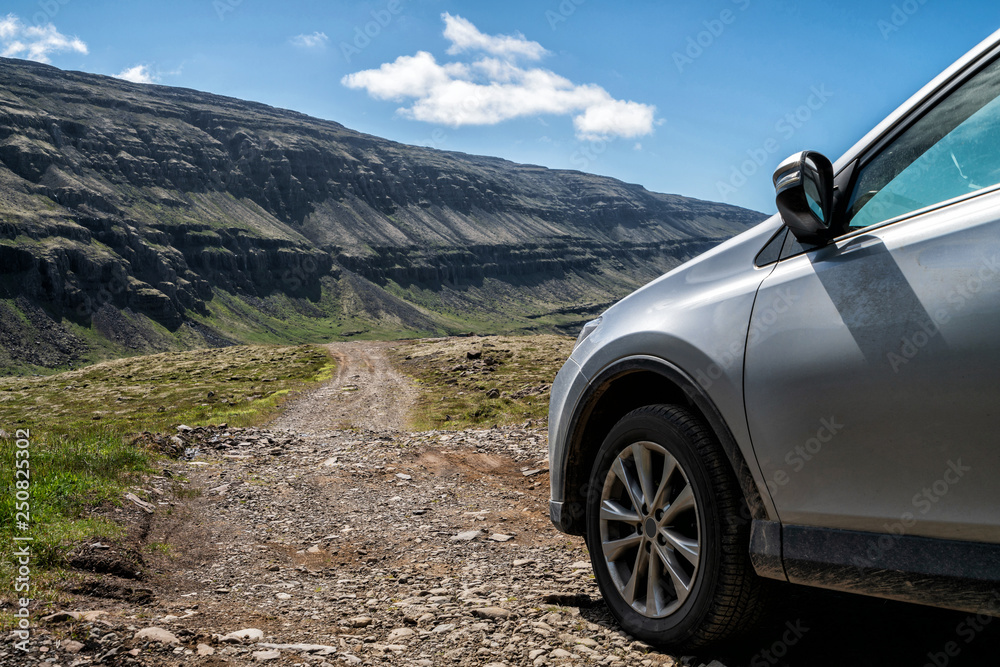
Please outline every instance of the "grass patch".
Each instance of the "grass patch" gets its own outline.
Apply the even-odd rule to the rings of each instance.
[[[365,299],[352,292],[352,288],[346,281],[325,277],[321,279],[322,290],[316,302],[279,293],[264,298],[250,300],[218,290],[208,305],[209,315],[190,315],[191,319],[216,330],[235,340],[251,344],[297,344],[321,341],[355,339],[393,339],[447,334],[448,329],[429,320],[422,325],[408,323],[392,314],[367,314],[363,308]]]
[[[81,435],[112,429],[124,433],[171,430],[180,422],[194,426],[222,422],[238,426],[254,425],[274,416],[290,392],[330,377],[334,365],[328,354],[319,347],[236,346],[225,348],[168,353],[115,360],[46,377],[0,377],[0,424],[8,430],[20,427],[51,435]]]
[[[393,353],[395,363],[406,373],[416,380],[421,391],[415,411],[415,428],[423,429],[481,427],[522,422],[528,419],[537,419],[547,415],[550,385],[556,374],[572,350],[574,339],[568,336],[538,335],[534,336],[488,336],[413,342],[399,345]]]
[[[123,534],[121,527],[105,519],[88,516],[88,508],[105,503],[117,503],[128,486],[140,475],[150,470],[152,453],[131,447],[120,434],[113,432],[93,433],[83,437],[38,437],[33,430],[10,433],[12,437],[0,440],[0,470],[5,471],[0,483],[0,579],[11,583],[0,590],[0,599],[12,600],[18,597],[29,597],[42,603],[56,599],[55,584],[66,576],[61,568],[65,555],[72,545],[84,539],[114,538]],[[14,550],[21,546],[13,541],[15,536],[30,536],[30,590],[16,593],[13,586],[17,572]],[[16,463],[28,460],[27,468],[20,468],[30,479],[15,479]],[[0,619],[0,631],[11,629],[14,618],[4,614]],[[18,491],[24,499],[24,481],[30,482],[27,502],[18,499]],[[18,448],[16,436],[30,443],[26,448]],[[27,451],[29,456],[18,455],[18,451]],[[27,520],[27,531],[19,522]]]

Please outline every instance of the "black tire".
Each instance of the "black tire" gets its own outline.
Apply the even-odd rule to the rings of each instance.
[[[764,583],[755,573],[749,559],[749,520],[737,480],[716,438],[702,422],[680,406],[650,405],[630,412],[613,427],[601,447],[592,470],[587,505],[587,540],[596,579],[609,609],[626,631],[645,641],[679,650],[688,650],[733,638],[753,626],[764,609]],[[647,471],[645,489],[639,480],[639,468]]]

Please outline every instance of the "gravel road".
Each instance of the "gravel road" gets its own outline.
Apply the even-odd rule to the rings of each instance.
[[[274,430],[313,435],[343,428],[375,428],[399,431],[405,431],[407,417],[418,393],[411,380],[397,371],[386,358],[385,351],[392,343],[363,341],[325,345],[337,362],[336,376],[328,383],[288,405],[281,416],[271,424]]]
[[[712,655],[680,658],[659,651],[620,632],[600,600],[583,540],[557,533],[547,519],[548,469],[544,424],[477,430],[413,432],[406,430],[406,415],[415,395],[414,386],[387,363],[384,343],[340,343],[329,346],[339,362],[338,375],[323,387],[294,401],[275,422],[263,429],[179,428],[190,456],[162,461],[163,470],[132,490],[135,499],[105,511],[130,527],[128,536],[118,541],[84,541],[71,556],[77,571],[65,584],[70,602],[63,612],[35,619],[29,653],[16,650],[10,637],[0,644],[0,665],[286,665],[440,665],[499,666],[580,664],[613,666],[912,665],[936,664],[929,658],[964,638],[961,615],[875,600],[784,590],[777,614],[752,638]],[[984,664],[1000,645],[989,618],[945,665]]]
[[[165,460],[163,472],[132,491],[152,503],[153,515],[131,502],[118,516],[133,525],[131,540],[79,547],[83,571],[71,585],[80,593],[69,613],[39,621],[29,655],[0,644],[0,664],[238,665],[268,663],[279,665],[542,665],[581,661],[606,665],[676,664],[619,631],[601,606],[583,541],[553,531],[547,516],[548,474],[544,424],[478,430],[411,432],[404,430],[415,387],[387,363],[384,343],[331,344],[338,375],[323,387],[294,401],[267,429],[201,428],[177,432],[195,455],[189,460]]]

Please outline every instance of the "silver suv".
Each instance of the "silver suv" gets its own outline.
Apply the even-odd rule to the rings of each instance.
[[[724,639],[750,627],[764,605],[770,579],[1000,616],[1000,331],[1000,31],[948,68],[834,163],[816,152],[802,152],[783,162],[773,174],[779,214],[641,288],[586,325],[553,385],[550,406],[551,520],[563,532],[585,535],[598,584],[611,611],[627,631],[648,641],[687,649]]]

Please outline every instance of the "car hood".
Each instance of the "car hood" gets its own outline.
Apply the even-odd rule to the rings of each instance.
[[[710,304],[724,303],[728,294],[735,296],[754,291],[772,267],[756,268],[754,262],[757,255],[767,242],[783,226],[779,215],[774,216],[677,267],[625,297],[603,312],[601,325],[577,347],[571,358],[583,368],[588,376],[601,369],[593,367],[591,357],[612,339],[637,334],[647,329],[669,333],[674,327],[670,324]]]

